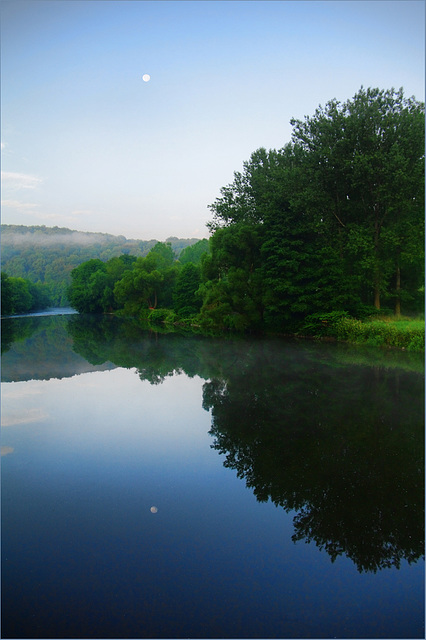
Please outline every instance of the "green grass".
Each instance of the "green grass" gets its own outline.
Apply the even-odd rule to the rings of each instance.
[[[424,320],[418,319],[400,318],[388,316],[374,318],[362,321],[351,318],[342,318],[336,322],[335,328],[338,339],[359,344],[363,344],[375,346],[390,347],[398,348],[411,351],[424,351],[425,347],[425,324]]]

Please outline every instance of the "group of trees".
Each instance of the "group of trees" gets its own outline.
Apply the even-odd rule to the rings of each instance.
[[[51,301],[46,287],[40,284],[35,284],[27,279],[16,277],[9,277],[3,270],[1,273],[1,312],[3,316],[25,313],[45,308],[49,306]]]
[[[177,262],[170,247],[161,242],[143,259],[120,258],[114,264],[92,262],[74,271],[70,299],[75,307],[77,289],[98,300],[91,310],[124,308],[130,315],[139,314],[144,307],[173,309],[183,316],[197,315],[197,321],[206,326],[242,329],[277,328],[297,326],[309,316],[340,311],[359,317],[382,307],[393,308],[396,314],[421,311],[424,303],[424,105],[413,98],[405,98],[402,90],[361,89],[353,98],[344,103],[332,100],[304,120],[292,120],[292,141],[280,150],[258,149],[235,175],[233,182],[221,189],[221,195],[210,207],[214,217],[208,225],[211,234],[208,253],[205,246],[198,246],[197,259]]]
[[[207,295],[203,312],[216,317],[219,308],[227,317],[230,324],[279,324],[320,312],[343,310],[358,316],[369,307],[393,307],[396,312],[422,310],[424,297],[424,105],[413,98],[405,98],[402,90],[361,89],[354,98],[342,104],[334,100],[317,109],[313,117],[292,121],[292,141],[279,151],[258,149],[244,165],[243,173],[235,173],[233,183],[223,188],[220,196],[211,206],[213,219],[209,226],[213,232]]]
[[[196,244],[184,248],[178,261],[170,242],[158,242],[144,258],[127,255],[112,258],[105,262],[98,259],[89,260],[72,271],[72,283],[67,292],[71,305],[80,312],[89,313],[99,313],[123,310],[126,315],[139,316],[147,309],[173,309],[182,316],[187,317],[198,313],[201,306],[201,299],[195,295],[200,285],[200,270],[199,263],[201,258],[208,249],[208,240],[200,240]]]
[[[109,234],[74,231],[68,228],[39,226],[1,225],[1,268],[10,276],[27,279],[34,283],[45,284],[52,306],[69,306],[67,291],[71,281],[71,271],[82,263],[91,259],[106,261],[123,254],[133,255],[137,257],[144,257],[156,243],[156,240],[145,240],[127,239],[123,236],[116,236]],[[197,241],[197,239],[181,239],[172,236],[168,240],[177,256],[183,249]]]

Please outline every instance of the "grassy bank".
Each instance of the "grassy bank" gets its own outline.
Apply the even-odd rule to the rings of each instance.
[[[350,343],[381,347],[396,348],[419,352],[425,350],[425,324],[424,319],[415,319],[404,317],[399,318],[395,316],[380,316],[372,317],[361,320],[349,317],[343,313],[331,313],[329,314],[318,314],[311,316],[304,328],[309,334],[321,337],[329,336]]]
[[[425,326],[424,321],[416,320],[384,318],[378,318],[367,321],[363,321],[347,318],[343,318],[337,325],[337,338],[339,339],[358,344],[364,344],[382,347],[391,347],[398,348],[410,351],[424,351],[425,347]]]

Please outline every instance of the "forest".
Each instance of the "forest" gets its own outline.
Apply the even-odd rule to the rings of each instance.
[[[129,251],[82,261],[71,271],[71,282],[66,295],[72,306],[80,312],[109,312],[160,322],[196,325],[208,330],[302,332],[326,335],[346,331],[349,323],[384,313],[411,316],[424,312],[424,104],[404,96],[404,90],[361,88],[353,98],[343,103],[333,99],[302,120],[292,119],[292,140],[279,150],[257,149],[211,205],[210,238],[187,247],[177,256],[170,242],[154,244],[145,255],[132,255]]]
[[[66,228],[39,226],[5,225],[1,224],[1,270],[8,276],[14,278],[22,278],[41,288],[49,300],[47,305],[56,307],[69,306],[67,291],[71,281],[71,271],[85,261],[95,259],[106,261],[115,256],[131,254],[137,257],[146,256],[150,249],[156,244],[157,240],[133,240],[109,234],[76,231]],[[176,256],[186,247],[196,242],[198,238],[186,239],[172,237],[168,239]],[[5,306],[2,313],[6,315]],[[22,303],[17,306],[22,309]],[[28,306],[25,311],[31,310]]]

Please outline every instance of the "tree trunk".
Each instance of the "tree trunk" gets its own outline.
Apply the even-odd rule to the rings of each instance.
[[[375,284],[374,289],[374,307],[379,310],[380,310],[380,290],[378,284]]]
[[[400,268],[398,264],[396,274],[396,292],[395,313],[396,317],[400,317],[401,313],[401,302],[400,295],[401,285]]]

